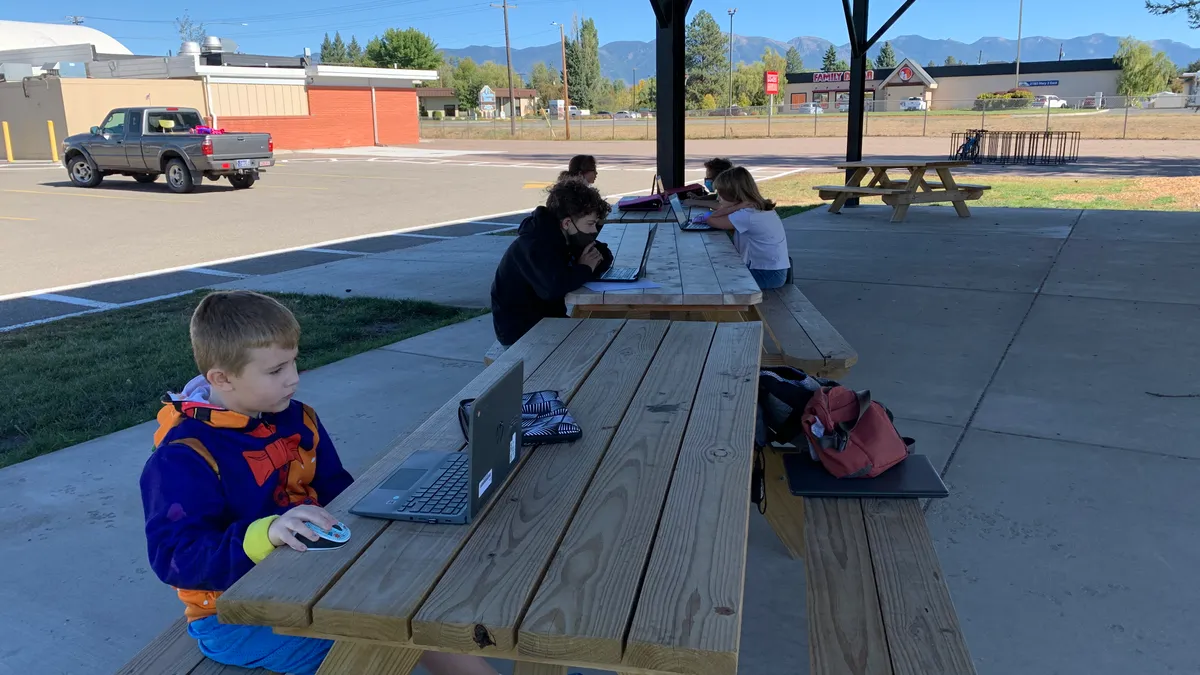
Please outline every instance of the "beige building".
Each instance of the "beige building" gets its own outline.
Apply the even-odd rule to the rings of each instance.
[[[434,111],[442,111],[445,117],[468,116],[469,112],[460,110],[455,92],[453,88],[422,87],[416,89],[423,117],[431,117]],[[538,93],[536,89],[520,88],[513,88],[520,116],[533,115],[537,113]],[[508,88],[495,89],[497,117],[506,118],[509,107]]]
[[[1096,95],[1115,96],[1120,68],[1113,59],[1099,59],[1021,63],[1018,77],[1016,62],[924,67],[906,58],[894,68],[869,70],[867,74],[866,95],[871,111],[900,111],[902,102],[914,97],[922,99],[930,110],[970,109],[981,94],[1006,91],[1016,87],[1027,89],[1037,95],[1054,95],[1064,99],[1073,107]],[[849,95],[849,72],[844,72],[788,73],[784,102],[794,109],[805,103],[819,103],[823,108],[836,110],[839,104],[845,105]]]

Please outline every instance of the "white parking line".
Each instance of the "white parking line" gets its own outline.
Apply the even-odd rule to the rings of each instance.
[[[195,291],[188,290],[179,292],[146,298],[118,304],[111,304],[106,307],[94,308],[72,313],[45,318],[17,324],[0,327],[0,333],[45,324],[63,319],[103,312],[112,309],[116,309],[144,304],[186,295]]]
[[[245,278],[249,275],[199,267],[194,268],[188,268],[187,271],[202,274],[223,277],[236,278],[238,279]]]
[[[352,256],[360,256],[364,253],[337,249],[312,247],[304,249],[307,252],[325,253]]]
[[[51,293],[34,295],[32,299],[49,301],[81,306],[97,309],[110,309],[117,306],[117,304]]]

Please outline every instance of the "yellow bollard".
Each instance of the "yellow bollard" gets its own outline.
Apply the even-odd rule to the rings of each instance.
[[[9,126],[7,121],[0,121],[0,129],[2,129],[6,158],[9,163],[14,162]]]
[[[55,137],[54,124],[52,120],[47,120],[48,129],[51,151],[53,161],[57,163],[59,160],[58,148]]]

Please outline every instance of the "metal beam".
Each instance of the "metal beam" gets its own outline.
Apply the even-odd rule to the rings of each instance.
[[[656,33],[656,68],[657,86],[656,117],[657,139],[657,166],[660,177],[666,188],[681,187],[684,183],[685,137],[685,70],[684,66],[685,48],[684,38],[687,11],[691,4],[690,0],[652,0],[656,6],[656,13],[660,18]]]
[[[915,0],[906,0],[902,6],[898,9],[894,13],[866,43],[862,50],[864,53],[871,48],[902,15],[914,4]]]
[[[866,43],[868,24],[868,0],[853,0],[853,8],[852,15],[848,17],[851,27],[850,41],[855,47],[850,66],[849,104],[846,158],[848,162],[861,161],[862,157],[865,107],[866,48],[858,48]],[[858,206],[858,199],[847,200],[847,206]],[[846,175],[848,180],[852,171],[847,170]]]

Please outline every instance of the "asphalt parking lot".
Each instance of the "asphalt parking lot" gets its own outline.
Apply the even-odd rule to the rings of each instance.
[[[123,177],[108,177],[98,188],[84,189],[72,186],[61,166],[0,166],[0,330],[81,312],[108,308],[201,288],[235,278],[276,273],[354,256],[418,246],[438,239],[485,234],[515,226],[532,207],[544,201],[544,189],[565,166],[567,155],[530,157],[492,151],[460,152],[414,148],[382,148],[325,155],[301,152],[277,157],[281,161],[250,190],[234,191],[227,181],[205,183],[190,195],[169,193],[162,181],[145,186]],[[633,157],[602,164],[597,186],[607,197],[649,189],[655,172],[653,160]],[[700,160],[689,162],[688,179],[702,178]],[[786,168],[759,167],[760,176],[778,174]]]

